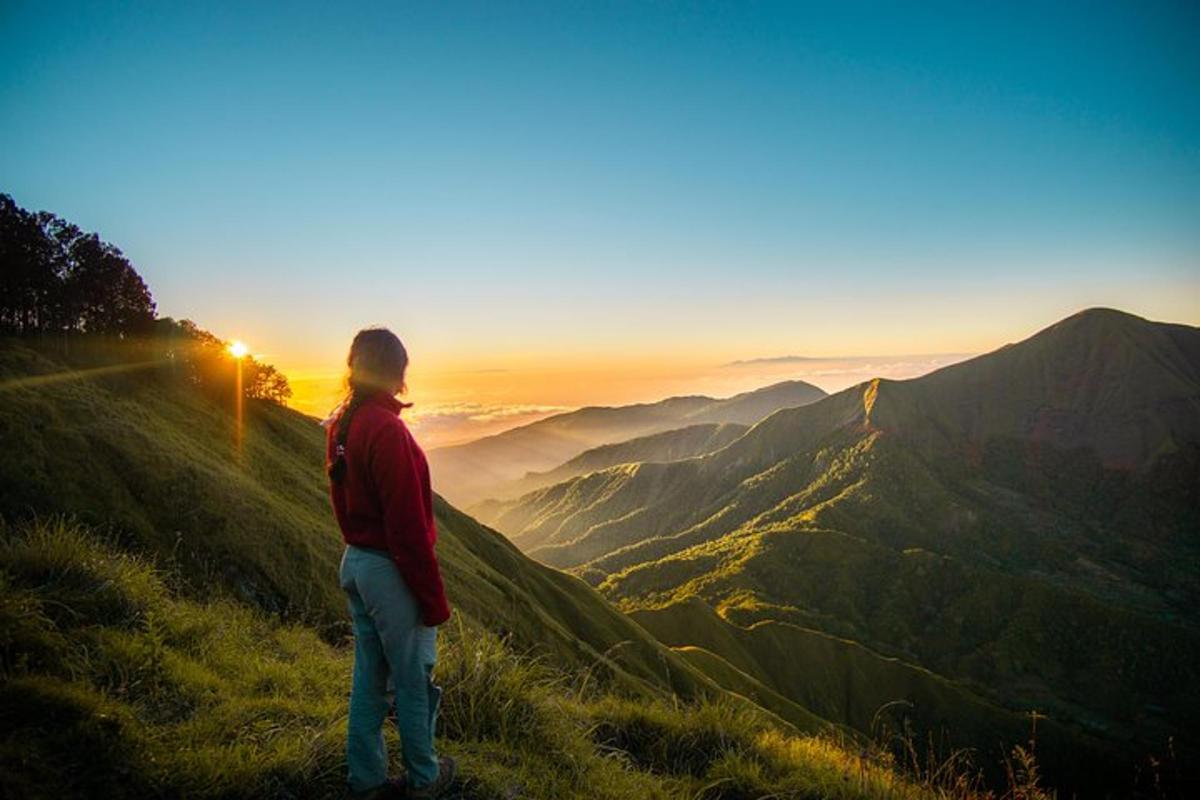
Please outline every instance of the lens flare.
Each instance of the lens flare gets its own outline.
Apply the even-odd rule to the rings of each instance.
[[[235,434],[236,457],[239,464],[242,462],[244,441],[244,405],[243,368],[244,358],[249,354],[249,349],[246,344],[239,340],[233,340],[227,346],[228,351],[236,363],[235,402],[235,413],[236,419]]]

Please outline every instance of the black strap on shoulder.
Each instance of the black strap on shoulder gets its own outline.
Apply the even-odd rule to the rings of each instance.
[[[345,455],[345,448],[348,437],[353,416],[359,405],[359,396],[353,395],[348,403],[346,408],[338,418],[335,439],[335,448],[334,457],[328,468],[328,475],[332,483],[339,484],[344,480],[347,467]]]

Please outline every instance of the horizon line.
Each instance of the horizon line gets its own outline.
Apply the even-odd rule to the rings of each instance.
[[[888,355],[880,354],[856,355],[816,356],[792,355],[768,356],[734,360],[718,364],[717,368],[723,368],[762,364],[809,363],[827,361],[840,361],[889,360],[919,357],[946,357],[973,356],[981,354],[977,352],[923,352]]]

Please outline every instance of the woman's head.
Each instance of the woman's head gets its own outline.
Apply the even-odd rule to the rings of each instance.
[[[391,394],[406,391],[405,375],[408,364],[408,355],[400,339],[387,328],[373,327],[359,331],[352,342],[347,360],[349,371],[347,381],[351,392],[384,390]]]

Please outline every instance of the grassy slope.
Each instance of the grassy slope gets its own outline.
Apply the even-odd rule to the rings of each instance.
[[[346,689],[351,665],[350,649],[327,644],[308,626],[285,623],[250,605],[228,599],[195,599],[177,574],[158,570],[108,536],[74,523],[0,524],[0,794],[6,797],[205,798],[328,798],[343,794]],[[460,800],[531,798],[727,800],[747,797],[942,798],[933,785],[900,779],[885,753],[873,750],[862,760],[835,738],[789,735],[746,705],[726,700],[692,705],[618,696],[601,689],[590,672],[563,673],[512,653],[500,640],[460,619],[440,636],[438,678],[443,687],[441,748],[461,761],[462,776],[448,796]],[[399,746],[390,726],[385,735],[394,754]]]
[[[0,463],[0,513],[11,518],[67,512],[86,522],[111,526],[138,550],[175,563],[192,586],[227,588],[238,598],[339,634],[344,624],[344,600],[334,577],[343,547],[330,513],[322,470],[322,431],[309,417],[268,404],[248,403],[244,454],[239,465],[229,413],[217,403],[165,376],[136,372],[5,389],[0,422],[12,456]],[[580,580],[528,560],[503,538],[438,499],[435,510],[440,533],[439,548],[451,603],[494,629],[513,634],[517,647],[541,649],[566,662],[587,668],[616,646],[613,658],[624,678],[661,684],[669,671],[676,691],[691,695],[708,683],[685,663],[673,656]],[[16,381],[62,369],[59,363],[20,345],[0,350],[0,381]]]
[[[898,731],[907,723],[922,731],[932,731],[948,747],[975,747],[986,765],[996,770],[1007,748],[1030,737],[1029,716],[991,704],[968,689],[918,666],[871,652],[858,643],[785,622],[763,621],[744,628],[728,623],[696,598],[671,605],[632,613],[634,617],[663,641],[685,649],[698,646],[727,656],[736,668],[782,695],[830,719],[841,720],[858,730],[875,731],[885,724]],[[1045,719],[1037,729],[1038,751],[1051,781],[1088,789],[1089,795],[1103,787],[1118,785],[1123,768],[1114,748],[1071,731],[1052,719]],[[711,657],[703,665],[712,670]]]

